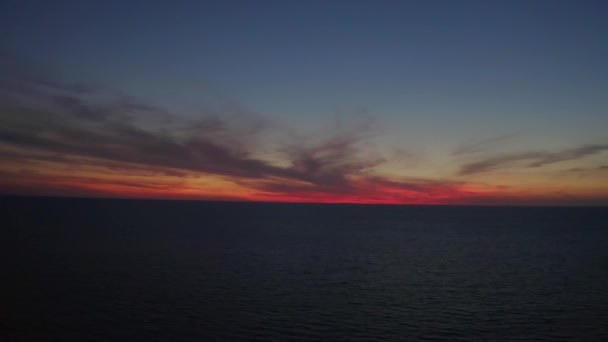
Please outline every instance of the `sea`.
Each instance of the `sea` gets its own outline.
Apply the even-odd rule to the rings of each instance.
[[[608,341],[608,207],[518,207],[309,204],[5,197],[0,199],[0,341]]]

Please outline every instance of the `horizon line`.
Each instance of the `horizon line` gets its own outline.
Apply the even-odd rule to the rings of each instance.
[[[169,202],[195,202],[218,203],[260,204],[280,204],[323,205],[347,205],[370,206],[393,206],[438,207],[507,207],[530,208],[608,208],[608,204],[599,204],[595,205],[585,204],[502,204],[490,203],[486,204],[476,203],[471,204],[467,203],[380,203],[350,202],[346,201],[336,202],[293,201],[244,200],[242,199],[203,199],[181,198],[130,197],[106,196],[73,196],[67,195],[63,196],[15,194],[0,194],[0,200],[11,199],[33,199],[56,200],[106,200],[129,201],[146,201]]]

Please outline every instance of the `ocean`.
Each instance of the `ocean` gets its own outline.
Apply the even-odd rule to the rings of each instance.
[[[300,204],[4,197],[0,199],[1,230],[0,341],[608,341],[608,208],[425,206]]]

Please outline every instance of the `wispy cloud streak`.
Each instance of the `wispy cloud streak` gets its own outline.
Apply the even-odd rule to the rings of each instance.
[[[608,150],[608,145],[586,145],[575,148],[556,152],[529,152],[517,154],[513,154],[501,155],[488,158],[462,166],[459,173],[461,175],[470,175],[489,171],[510,166],[516,162],[526,162],[523,167],[539,167],[564,161],[575,160],[596,154]]]

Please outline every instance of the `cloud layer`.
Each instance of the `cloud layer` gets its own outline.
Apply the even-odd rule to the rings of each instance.
[[[261,198],[282,198],[337,201],[356,201],[362,198],[374,201],[415,201],[433,202],[432,197],[445,190],[453,191],[458,185],[454,183],[420,179],[386,179],[374,174],[373,169],[386,161],[386,157],[363,147],[374,133],[370,120],[357,120],[339,125],[323,136],[305,139],[293,137],[274,147],[281,160],[263,159],[256,150],[258,134],[265,129],[264,121],[245,116],[228,118],[214,113],[191,119],[173,115],[153,106],[91,87],[64,86],[56,82],[9,72],[0,79],[0,151],[5,165],[15,163],[34,167],[27,176],[12,174],[13,184],[26,180],[38,180],[38,186],[51,179],[41,167],[49,164],[62,164],[67,173],[94,167],[97,172],[128,176],[141,175],[185,178],[207,175],[221,178],[256,193]],[[78,177],[65,174],[60,176],[64,183],[95,184],[96,177]],[[108,185],[147,188],[157,188],[154,184],[128,182],[115,177]],[[5,184],[4,189],[15,188]]]
[[[608,150],[608,145],[587,145],[556,152],[528,152],[516,154],[509,154],[494,156],[463,165],[460,170],[459,175],[470,175],[490,171],[509,166],[516,162],[525,162],[523,166],[531,168],[538,167],[561,162],[580,159],[584,157],[593,155]]]
[[[409,177],[404,169],[401,176],[385,177],[375,169],[398,155],[378,151],[399,151],[400,158],[413,155],[406,149],[372,149],[369,143],[374,137],[373,119],[343,121],[323,134],[302,136],[239,108],[226,112],[208,110],[196,118],[183,117],[116,92],[97,87],[65,84],[13,65],[5,59],[0,64],[0,172],[0,194],[68,195],[73,196],[105,196],[329,202],[394,203],[516,203],[530,199],[521,194],[505,192],[508,187],[472,183],[467,177],[516,165],[532,168],[587,157],[608,150],[608,145],[588,145],[555,152],[529,152],[481,157],[489,145],[508,140],[513,136],[502,136],[460,148],[453,155],[466,158],[481,158],[461,166],[453,179]],[[282,137],[280,143],[272,145],[261,143],[270,130]],[[538,202],[550,203],[545,197],[540,196]]]

